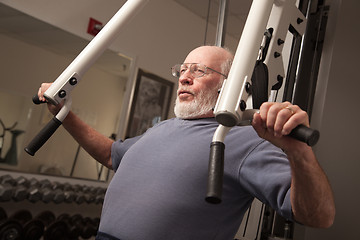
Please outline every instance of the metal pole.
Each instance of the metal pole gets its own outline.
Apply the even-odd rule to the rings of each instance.
[[[215,43],[216,46],[223,47],[224,45],[226,31],[226,25],[227,7],[227,0],[221,0],[220,3],[218,17],[217,27]]]

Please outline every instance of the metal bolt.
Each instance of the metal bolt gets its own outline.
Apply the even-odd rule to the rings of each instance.
[[[77,83],[77,79],[74,77],[72,77],[69,81],[70,85],[76,85]]]
[[[247,106],[246,107],[246,103],[243,99],[242,101],[241,99],[240,106],[241,111],[245,111]]]
[[[60,98],[64,98],[66,95],[66,91],[64,90],[60,90],[62,91],[59,91],[58,95]]]
[[[251,90],[251,84],[248,82],[246,82],[245,85],[245,89],[248,94]]]

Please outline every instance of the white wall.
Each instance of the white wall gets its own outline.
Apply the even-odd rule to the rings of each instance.
[[[359,42],[360,32],[359,22],[360,2],[356,0],[346,0],[342,1],[332,0],[327,31],[319,76],[320,80],[315,101],[314,116],[314,123],[321,132],[321,138],[315,149],[320,162],[327,173],[334,191],[337,212],[334,225],[330,229],[322,230],[307,228],[304,235],[306,240],[320,240],[359,239],[360,213],[359,205],[360,201],[360,143],[359,139],[360,133],[360,114],[358,104],[360,100],[359,58],[360,48]]]

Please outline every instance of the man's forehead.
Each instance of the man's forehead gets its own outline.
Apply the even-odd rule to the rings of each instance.
[[[217,66],[221,64],[224,60],[225,53],[224,51],[220,51],[220,49],[212,47],[200,47],[190,52],[184,61],[184,63],[200,63],[204,64],[208,66]]]

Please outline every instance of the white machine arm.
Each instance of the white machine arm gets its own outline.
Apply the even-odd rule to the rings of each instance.
[[[121,30],[142,8],[149,0],[128,0],[93,39],[82,51],[48,89],[44,94],[44,97],[50,102],[54,103],[55,105],[61,102],[73,89],[83,75],[94,63],[116,38]]]
[[[300,11],[295,5],[295,0],[277,0],[273,1],[265,0],[254,0],[251,7],[242,35],[237,48],[232,66],[228,76],[223,85],[214,112],[217,121],[221,124],[228,127],[232,127],[238,124],[243,119],[243,115],[246,111],[246,104],[249,94],[246,87],[247,84],[251,84],[251,78],[263,38],[266,29],[272,29],[271,38],[264,63],[267,65],[269,73],[269,85],[268,92],[270,93],[271,87],[278,82],[278,77],[284,77],[284,68],[283,64],[282,51],[286,35],[290,25],[301,35],[305,33],[306,19]]]
[[[104,27],[81,52],[53,83],[44,94],[47,101],[55,105],[56,105],[64,101],[64,106],[60,111],[39,133],[25,148],[26,152],[33,156],[51,136],[62,123],[63,120],[67,115],[70,110],[71,103],[70,94],[73,89],[78,83],[84,74],[95,62],[117,37],[120,31],[145,5],[150,0],[127,0],[126,2],[110,20]],[[33,103],[39,103],[37,96],[33,98]]]
[[[260,46],[271,11],[272,5],[273,5],[272,1],[266,0],[254,0],[248,15],[248,17],[235,54],[233,63],[228,76],[224,83],[219,96],[218,101],[215,107],[214,112],[217,121],[221,124],[228,127],[232,127],[238,124],[241,120],[243,111],[242,112],[238,104],[245,104],[249,95],[246,91],[246,83],[251,84],[251,78],[252,74],[258,54]],[[245,108],[241,107],[245,111],[246,105]]]
[[[210,203],[220,203],[221,201],[224,161],[224,139],[231,128],[244,122],[250,122],[252,118],[253,114],[256,110],[247,108],[247,100],[250,94],[249,89],[253,72],[259,53],[260,48],[264,35],[266,29],[271,29],[271,37],[264,62],[268,68],[268,94],[270,95],[271,89],[280,79],[284,78],[284,69],[282,55],[282,50],[286,35],[290,25],[301,35],[304,34],[306,26],[306,19],[295,4],[295,0],[253,0],[251,8],[237,49],[234,58],[233,64],[231,68],[227,79],[225,80],[216,105],[214,109],[215,118],[220,124],[214,135],[210,148],[209,172],[207,196],[205,200]],[[319,140],[319,132],[302,125],[300,125],[288,135],[313,146]],[[270,96],[268,101],[273,101]]]

